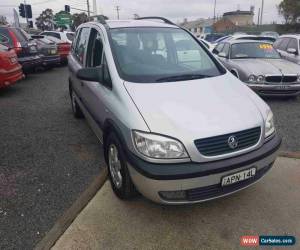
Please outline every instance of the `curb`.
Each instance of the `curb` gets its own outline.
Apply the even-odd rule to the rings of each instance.
[[[279,154],[280,157],[283,157],[296,159],[300,159],[300,151],[290,152],[292,151],[280,151]]]
[[[70,208],[66,210],[63,214],[56,222],[52,228],[48,231],[43,239],[36,245],[35,250],[46,250],[50,249],[67,229],[75,219],[77,216],[84,208],[95,195],[104,184],[107,179],[107,170],[105,167],[101,172],[91,183],[83,193],[79,197],[73,204]]]

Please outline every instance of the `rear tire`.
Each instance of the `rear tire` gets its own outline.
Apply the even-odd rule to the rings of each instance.
[[[70,95],[71,101],[71,105],[74,117],[78,119],[82,119],[84,116],[76,100],[76,97],[74,92],[71,88],[70,90]]]
[[[136,196],[137,192],[131,179],[127,165],[125,154],[120,141],[114,133],[110,133],[107,138],[105,147],[104,148],[105,154],[107,161],[109,177],[112,188],[117,197],[123,200],[127,200],[132,198]]]

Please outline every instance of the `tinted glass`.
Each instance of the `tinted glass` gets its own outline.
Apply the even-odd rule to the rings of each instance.
[[[66,33],[67,38],[71,41],[75,40],[74,39],[75,35],[74,33],[67,32],[69,33]]]
[[[27,37],[22,33],[20,29],[14,28],[10,28],[10,30],[14,33],[17,38],[19,42],[27,42],[29,40],[28,37]]]
[[[136,82],[155,82],[164,77],[171,77],[183,75],[196,75],[218,76],[220,72],[214,62],[210,57],[194,38],[188,33],[180,29],[166,28],[122,28],[118,29],[112,29],[111,32],[113,51],[120,74],[126,80]]]
[[[7,36],[3,35],[0,34],[0,44],[2,44],[6,45],[4,44],[8,45],[9,43],[9,38]]]
[[[280,38],[278,39],[277,39],[273,45],[274,48],[278,49],[280,45],[283,41],[283,40],[284,39]]]
[[[8,51],[8,47],[4,46],[5,45],[0,44],[0,51]],[[1,35],[0,38],[1,40]]]
[[[231,46],[227,43],[226,43],[223,48],[222,50],[223,54],[224,52],[226,56],[228,56],[230,47]]]
[[[83,64],[84,57],[85,53],[85,48],[86,50],[89,34],[89,28],[82,28],[80,32],[79,36],[77,40],[77,42],[74,53],[80,63]]]
[[[287,48],[291,48],[296,49],[297,52],[298,50],[298,46],[297,39],[293,38],[291,38]]]
[[[282,41],[279,46],[278,49],[285,51],[287,50],[287,47],[290,40],[289,38],[283,38]]]
[[[271,44],[263,43],[239,43],[241,44],[236,43],[238,44],[233,44],[231,47],[231,58],[235,59],[252,58],[269,58],[278,59],[281,57],[280,56],[276,50],[275,50]]]

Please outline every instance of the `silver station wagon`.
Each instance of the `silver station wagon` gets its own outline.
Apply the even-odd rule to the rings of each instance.
[[[281,141],[275,130],[272,112],[266,103],[250,89],[228,71],[223,66],[203,44],[187,31],[177,26],[166,19],[158,17],[149,17],[136,20],[113,20],[85,23],[78,27],[69,62],[69,88],[73,113],[78,119],[84,116],[103,145],[105,159],[108,166],[109,178],[114,192],[120,199],[129,199],[139,192],[149,199],[158,203],[171,204],[195,203],[224,196],[245,188],[261,179],[271,168],[276,158]]]

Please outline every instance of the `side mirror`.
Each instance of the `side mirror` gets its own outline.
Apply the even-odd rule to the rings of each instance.
[[[76,77],[81,80],[88,81],[92,81],[102,83],[103,81],[103,66],[101,65],[98,67],[91,67],[79,69],[76,74]]]
[[[220,57],[226,58],[227,56],[225,52],[221,52],[217,55]]]
[[[218,53],[218,51],[214,48],[212,51],[212,53],[217,55]]]
[[[288,53],[296,55],[298,54],[297,50],[294,48],[288,48],[287,51]]]

